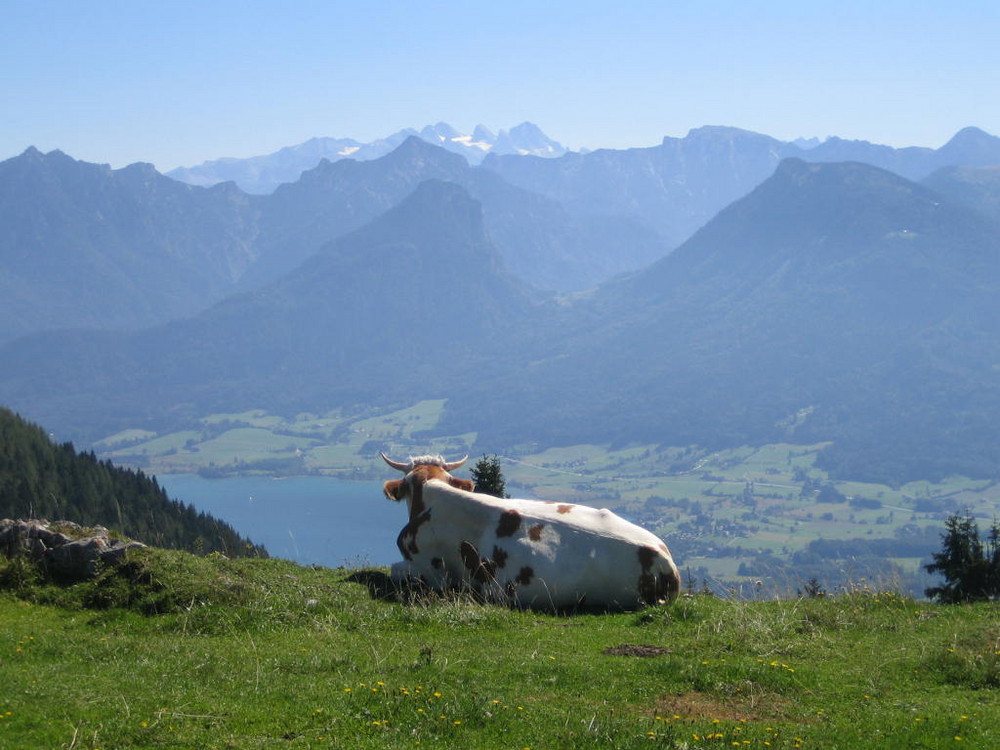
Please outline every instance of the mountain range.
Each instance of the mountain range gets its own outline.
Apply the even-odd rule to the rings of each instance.
[[[703,127],[692,130],[683,138],[664,138],[660,146],[619,150],[602,149],[585,154],[569,153],[558,159],[488,155],[482,164],[505,178],[508,182],[557,200],[575,215],[628,215],[657,231],[668,246],[677,247],[729,203],[744,196],[773,173],[779,162],[789,157],[817,163],[855,161],[880,167],[912,180],[921,180],[942,167],[981,167],[1000,164],[1000,138],[973,127],[963,129],[939,149],[910,147],[898,149],[866,142],[830,138],[819,144],[805,147],[752,132],[728,127]]]
[[[208,186],[232,180],[246,192],[258,195],[273,192],[280,184],[296,182],[303,173],[328,161],[345,159],[367,160],[384,156],[412,136],[464,156],[472,166],[481,163],[513,185],[556,201],[575,218],[592,221],[601,217],[627,217],[659,235],[660,240],[668,249],[678,246],[727,204],[743,196],[769,176],[782,159],[795,157],[812,162],[857,161],[886,169],[912,180],[921,180],[941,167],[984,167],[1000,163],[1000,139],[972,126],[962,130],[940,148],[912,147],[896,148],[864,141],[832,137],[822,140],[784,142],[765,135],[730,127],[709,126],[693,129],[683,138],[665,137],[658,146],[620,150],[604,149],[588,152],[572,152],[543,133],[536,125],[526,122],[496,136],[480,124],[471,135],[463,135],[446,123],[402,131],[371,143],[361,143],[351,139],[317,138],[272,154],[242,159],[225,159],[171,171],[167,176],[195,185]]]
[[[1000,162],[1000,140],[975,128],[964,129],[940,149],[899,149],[834,139],[806,148],[731,128],[702,128],[651,149],[605,150],[546,159],[527,156],[491,156],[479,167],[412,134],[386,156],[366,161],[325,161],[268,195],[249,195],[229,183],[203,189],[169,180],[144,163],[117,170],[76,161],[58,151],[43,155],[33,148],[0,166],[0,341],[39,331],[68,327],[139,328],[194,314],[231,293],[256,288],[295,268],[325,243],[359,227],[397,203],[426,178],[460,183],[482,204],[487,232],[513,273],[539,289],[564,293],[589,289],[617,275],[638,270],[666,254],[729,203],[745,195],[773,172],[782,155],[870,161],[913,178],[936,168],[969,170],[964,179],[939,189],[978,192],[987,204],[995,190],[978,165]]]
[[[403,198],[365,220],[354,213],[358,225],[247,291],[228,297],[196,315],[132,333],[55,331],[24,337],[0,348],[0,399],[59,432],[87,442],[126,427],[160,427],[202,414],[259,407],[286,414],[352,405],[402,405],[424,398],[448,398],[442,429],[450,434],[476,432],[482,446],[655,443],[715,447],[778,441],[831,442],[820,458],[835,475],[895,482],[948,475],[997,476],[1000,462],[992,427],[1000,416],[1000,272],[1000,224],[985,210],[994,182],[937,173],[938,191],[869,164],[784,159],[768,178],[719,212],[673,253],[585,293],[559,297],[543,294],[511,269],[490,228],[490,191],[476,181],[498,180],[495,173],[450,161],[451,154],[413,138],[382,162],[382,169],[415,161],[443,170],[400,190]],[[334,172],[370,168],[369,163],[345,161],[323,165],[280,193],[299,213],[284,225],[301,234],[326,203],[360,206],[372,185]],[[346,192],[310,192],[309,182],[354,186]],[[289,235],[258,256],[303,244]],[[261,233],[275,238],[277,230],[261,217]],[[328,195],[310,207],[308,195]]]
[[[411,137],[418,137],[426,142],[464,156],[471,165],[478,165],[488,153],[528,155],[551,158],[563,155],[567,149],[547,136],[533,123],[525,122],[508,130],[502,129],[495,134],[483,125],[478,125],[471,134],[462,134],[449,124],[441,122],[418,130],[410,128],[401,130],[385,138],[365,143],[349,138],[316,137],[301,144],[284,148],[271,154],[247,158],[226,158],[209,161],[193,167],[182,167],[169,171],[167,176],[185,183],[206,187],[232,180],[245,192],[253,194],[267,194],[274,191],[280,184],[297,181],[302,173],[316,167],[322,160],[335,161],[346,158],[362,161],[383,157]]]
[[[325,162],[267,196],[247,195],[230,182],[206,188],[185,185],[159,174],[149,164],[137,164],[118,170],[77,161],[58,151],[43,155],[33,148],[0,164],[0,342],[35,332],[68,327],[139,328],[194,314],[230,294],[258,287],[293,269],[328,242],[358,228],[395,205],[426,179],[443,179],[464,185],[482,204],[488,232],[512,271],[539,288],[564,292],[592,287],[604,279],[649,264],[668,250],[657,233],[628,216],[572,216],[556,201],[511,185],[491,171],[469,165],[463,158],[411,136],[386,156],[368,161]]]
[[[231,184],[197,190],[162,176],[147,164],[135,164],[120,170],[79,162],[58,151],[44,155],[31,147],[20,156],[0,163],[0,341],[38,331],[71,326],[104,328],[141,327],[199,311],[234,290],[236,282],[254,260],[252,209],[247,197]]]

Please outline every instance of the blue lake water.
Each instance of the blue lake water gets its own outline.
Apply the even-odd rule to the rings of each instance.
[[[406,520],[406,506],[386,499],[382,492],[382,482],[341,480],[323,477],[296,477],[281,479],[262,477],[240,477],[220,479],[205,479],[196,475],[166,475],[157,475],[157,480],[171,497],[228,523],[240,534],[265,547],[271,556],[289,559],[302,564],[316,564],[330,567],[341,566],[389,565],[400,558],[395,541]]]

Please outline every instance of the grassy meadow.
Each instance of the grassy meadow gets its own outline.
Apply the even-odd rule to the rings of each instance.
[[[132,554],[126,565],[74,586],[51,585],[22,563],[0,561],[0,747],[7,748],[650,748],[990,748],[1000,746],[1000,620],[997,605],[941,606],[863,588],[824,598],[733,602],[706,595],[688,595],[669,607],[617,614],[548,615],[484,605],[463,597],[399,597],[385,586],[384,571],[304,568],[282,560],[232,560],[151,549]]]

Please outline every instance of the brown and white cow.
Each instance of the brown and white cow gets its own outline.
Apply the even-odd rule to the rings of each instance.
[[[390,466],[405,473],[404,478],[385,482],[384,493],[390,500],[407,502],[410,517],[396,540],[404,561],[392,565],[391,577],[398,582],[416,578],[437,590],[469,586],[488,600],[538,609],[559,610],[576,608],[619,610],[672,601],[679,595],[680,577],[666,545],[656,536],[608,511],[575,504],[523,499],[503,499],[473,492],[473,481],[452,477],[450,473],[468,459],[448,463],[439,456],[411,457],[407,463],[394,461],[381,454]]]

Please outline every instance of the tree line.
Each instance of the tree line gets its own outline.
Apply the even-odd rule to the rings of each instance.
[[[219,551],[229,556],[268,556],[264,548],[244,538],[226,523],[169,497],[156,480],[140,471],[115,466],[109,461],[100,461],[93,452],[78,452],[70,442],[59,444],[52,441],[42,428],[25,420],[8,409],[0,407],[0,517],[19,518],[41,518],[72,521],[85,526],[101,525],[119,532],[128,537],[155,546],[204,553]]]
[[[941,551],[933,554],[931,563],[924,566],[928,572],[941,574],[944,579],[944,584],[926,589],[926,595],[943,603],[960,603],[1000,599],[1000,523],[995,519],[984,540],[975,520],[967,510],[964,514],[953,514],[946,522]]]

